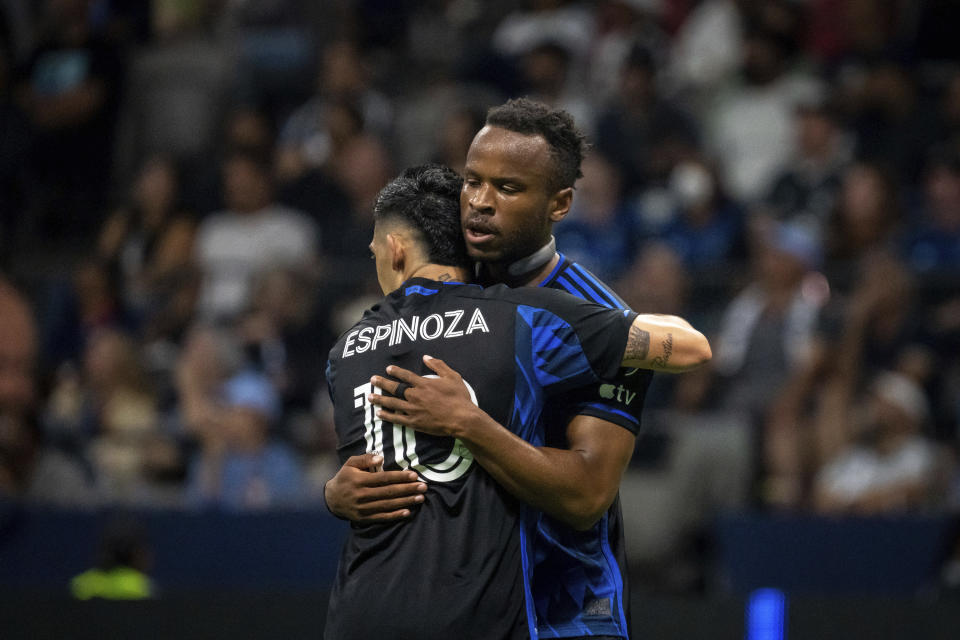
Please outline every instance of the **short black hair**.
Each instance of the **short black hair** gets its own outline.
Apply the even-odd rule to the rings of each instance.
[[[578,178],[582,177],[581,164],[588,147],[585,136],[576,126],[573,117],[567,112],[561,109],[552,109],[548,105],[526,98],[511,99],[500,106],[491,108],[487,113],[486,124],[492,126],[527,135],[541,135],[548,143],[555,166],[551,187],[554,191],[574,186]]]
[[[464,179],[452,169],[444,165],[431,163],[414,166],[407,169],[387,184],[380,192],[374,206],[374,218],[376,222],[387,220],[399,220],[419,232],[430,262],[441,265],[465,267],[470,264],[462,233],[460,218],[460,194]]]

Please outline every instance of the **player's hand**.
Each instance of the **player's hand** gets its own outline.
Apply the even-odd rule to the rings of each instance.
[[[480,411],[473,401],[461,375],[440,359],[424,356],[425,365],[436,373],[438,377],[423,377],[403,368],[392,365],[386,368],[386,373],[397,380],[393,380],[379,376],[373,376],[371,380],[373,385],[392,395],[370,394],[369,401],[380,408],[377,414],[383,420],[402,425],[433,435],[456,436],[458,427]],[[408,385],[403,392],[404,400],[396,396],[401,383]]]
[[[424,501],[424,492],[428,489],[413,470],[372,472],[368,470],[382,464],[384,458],[379,454],[368,453],[363,455],[350,457],[333,478],[328,481],[324,488],[324,495],[328,508],[333,514],[354,522],[385,522],[409,517],[414,506]]]

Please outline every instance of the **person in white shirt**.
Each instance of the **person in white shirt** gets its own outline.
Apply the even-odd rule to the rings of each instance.
[[[279,266],[290,266],[310,270],[316,262],[319,238],[319,232],[314,222],[302,212],[277,204],[273,199],[273,189],[269,162],[251,151],[237,150],[230,154],[224,164],[224,193],[227,209],[212,214],[200,224],[194,257],[202,272],[203,283],[198,304],[200,315],[208,320],[221,321],[234,319],[247,305],[254,276],[267,269]]]
[[[871,387],[867,408],[868,422],[860,432],[858,439],[825,465],[815,477],[814,505],[820,512],[866,514],[906,510],[924,506],[935,480],[937,467],[936,451],[932,442],[921,434],[921,428],[928,415],[928,401],[921,387],[907,376],[898,373],[887,372],[878,376]]]

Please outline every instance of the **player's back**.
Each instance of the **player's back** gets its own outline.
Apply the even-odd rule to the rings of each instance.
[[[371,378],[392,363],[424,375],[423,354],[441,358],[461,373],[477,404],[498,422],[532,443],[542,442],[539,419],[545,397],[598,378],[593,369],[615,370],[622,353],[630,318],[598,308],[586,308],[583,302],[553,291],[519,293],[502,287],[491,289],[414,279],[384,299],[338,341],[331,352],[329,372],[342,460],[367,451],[382,450],[386,469],[413,468],[429,486],[424,501],[407,520],[383,525],[353,525],[342,557],[328,615],[327,638],[524,638],[533,627],[524,568],[530,564],[525,556],[520,523],[523,508],[485,473],[462,444],[452,438],[434,437],[378,420],[367,398]]]

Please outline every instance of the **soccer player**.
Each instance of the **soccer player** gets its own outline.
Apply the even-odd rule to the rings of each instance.
[[[458,196],[461,180],[453,171],[433,164],[410,169],[383,189],[375,206],[375,231],[371,246],[381,287],[388,295],[340,338],[331,350],[328,372],[341,458],[376,451],[385,470],[407,468],[427,479],[430,491],[415,517],[388,523],[354,524],[343,552],[327,615],[326,638],[459,638],[496,639],[537,637],[529,585],[530,570],[521,521],[522,505],[475,462],[473,453],[454,437],[425,435],[381,420],[370,400],[381,391],[371,383],[371,375],[391,365],[421,370],[427,349],[469,374],[457,386],[518,442],[538,440],[539,416],[548,397],[613,376],[621,365],[644,366],[666,355],[663,347],[650,347],[650,336],[663,340],[670,331],[684,330],[663,319],[602,306],[550,289],[535,291],[464,284],[471,276],[460,230]],[[682,349],[677,358],[687,367],[703,359],[696,350]]]
[[[623,369],[601,383],[586,386],[549,401],[542,421],[546,426],[540,443],[541,466],[564,470],[558,483],[552,483],[539,473],[528,473],[533,458],[496,460],[505,450],[473,441],[489,471],[514,494],[543,513],[530,533],[534,548],[527,560],[533,567],[533,604],[540,638],[629,637],[629,600],[618,489],[620,480],[632,454],[645,395],[653,370],[674,371],[679,351],[701,349],[701,358],[709,358],[709,347],[698,332],[676,330],[649,341],[660,352],[641,369]],[[461,201],[461,220],[469,256],[480,264],[479,276],[482,282],[502,282],[516,287],[560,289],[611,308],[627,308],[621,299],[587,270],[563,257],[553,246],[551,229],[568,213],[585,148],[584,139],[568,114],[522,98],[492,109],[468,151]],[[361,457],[347,463],[327,485],[325,494],[330,511],[345,518],[383,520],[411,515],[411,508],[421,500],[425,482],[413,473],[370,474],[363,471],[370,459]],[[457,415],[455,406],[419,406],[422,428],[429,428],[428,414]],[[413,381],[421,388],[442,381]],[[438,372],[443,379],[453,372]]]

